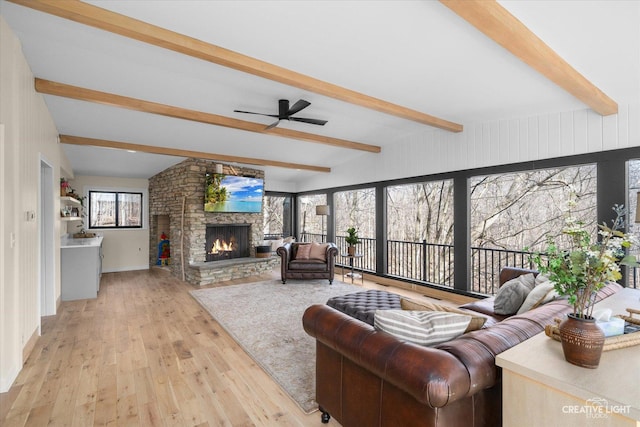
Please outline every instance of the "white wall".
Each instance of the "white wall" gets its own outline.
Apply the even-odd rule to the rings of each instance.
[[[148,269],[149,263],[148,180],[91,176],[76,176],[70,183],[72,188],[82,195],[87,196],[89,188],[108,191],[142,191],[146,208],[143,213],[144,225],[142,229],[122,230],[90,230],[104,235],[103,246],[103,272],[111,272]],[[73,227],[82,228],[80,224],[72,223],[68,227],[68,232],[73,233],[79,231]]]
[[[465,124],[463,133],[453,133],[437,130],[426,130],[419,134],[408,136],[384,147],[380,156],[364,155],[357,161],[333,167],[331,174],[325,174],[298,184],[297,191],[303,191],[432,174],[444,172],[530,161],[631,147],[640,145],[640,104],[620,105],[618,114],[603,117],[590,110],[583,110],[492,122]]]
[[[15,379],[23,364],[23,353],[29,341],[39,334],[40,322],[40,260],[39,205],[40,163],[42,158],[53,167],[53,187],[45,190],[51,192],[54,200],[53,213],[59,212],[59,171],[61,163],[68,164],[57,141],[58,133],[41,95],[34,91],[34,78],[22,53],[19,41],[0,15],[0,129],[2,147],[0,151],[1,198],[0,235],[0,392],[6,391]],[[59,261],[60,243],[56,240],[53,251],[55,297],[58,301],[60,294],[60,282]],[[60,219],[56,216],[54,235],[59,235]],[[27,220],[26,212],[36,212],[35,220]]]

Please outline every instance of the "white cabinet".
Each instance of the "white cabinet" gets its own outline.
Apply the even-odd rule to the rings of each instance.
[[[102,267],[102,237],[78,239],[64,239],[61,248],[61,299],[64,301],[83,299],[96,298],[100,288],[100,282]]]

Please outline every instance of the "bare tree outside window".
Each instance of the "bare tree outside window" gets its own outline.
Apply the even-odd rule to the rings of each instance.
[[[453,287],[453,180],[443,180],[393,186],[386,189],[388,274]]]
[[[116,193],[89,192],[89,224],[90,228],[105,227],[115,227],[116,223]]]
[[[627,166],[628,186],[627,207],[628,216],[627,219],[627,232],[635,235],[640,241],[640,224],[635,223],[637,208],[638,210],[638,192],[640,192],[640,159],[628,160]],[[634,288],[640,288],[640,268],[629,268],[628,281],[627,285]],[[636,258],[640,258],[640,248],[637,246],[631,247],[629,253],[636,256]]]
[[[141,214],[142,204],[142,195],[138,193],[118,193],[119,223],[118,225],[124,227],[137,227],[141,226],[142,212]]]
[[[298,198],[298,223],[300,226],[300,241],[310,241],[323,242],[322,236],[323,217],[316,215],[316,205],[327,205],[327,199],[326,194],[317,194],[313,195],[305,195]]]
[[[263,212],[264,215],[263,222],[264,235],[281,235],[283,230],[283,205],[285,197],[279,197],[264,195]]]
[[[347,234],[346,230],[351,227],[355,228],[361,241],[357,247],[356,251],[363,254],[362,265],[365,270],[375,270],[376,266],[376,217],[375,204],[376,200],[374,188],[368,188],[334,193],[334,219],[336,242],[341,253],[347,253],[347,245],[344,239]]]
[[[597,178],[595,165],[584,165],[513,173],[480,176],[470,179],[470,230],[472,253],[473,290],[482,293],[495,293],[498,270],[505,265],[512,265],[528,267],[528,255],[524,250],[540,251],[544,249],[547,234],[560,239],[567,215],[570,209],[571,216],[583,222],[592,229],[595,236],[597,219],[596,202],[596,192]],[[573,199],[576,203],[570,208],[568,202]]]
[[[142,212],[143,206],[142,193],[111,192],[89,191],[89,228],[142,228]]]

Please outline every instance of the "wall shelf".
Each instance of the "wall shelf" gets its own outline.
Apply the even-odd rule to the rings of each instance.
[[[61,221],[78,221],[82,220],[82,217],[77,217],[69,216],[67,217],[61,217]]]
[[[72,197],[68,196],[62,196],[64,197],[60,197],[61,203],[72,205],[81,206],[81,205],[80,201]]]

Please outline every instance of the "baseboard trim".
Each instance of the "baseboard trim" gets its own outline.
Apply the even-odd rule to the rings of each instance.
[[[20,372],[20,366],[13,366],[5,376],[0,376],[0,393],[7,393],[17,378]]]
[[[38,339],[40,335],[39,332],[39,328],[36,328],[29,339],[28,340],[23,348],[22,354],[22,358],[23,362],[26,361],[29,356],[33,350]]]
[[[479,299],[442,290],[435,289],[431,287],[423,286],[407,282],[365,273],[364,275],[364,279],[382,285],[395,287],[416,292],[428,297],[452,302],[459,305],[468,303],[469,302],[477,301]]]
[[[145,265],[141,266],[129,266],[120,268],[110,269],[105,269],[101,272],[106,273],[122,272],[129,271],[147,270],[150,268],[149,265]]]

